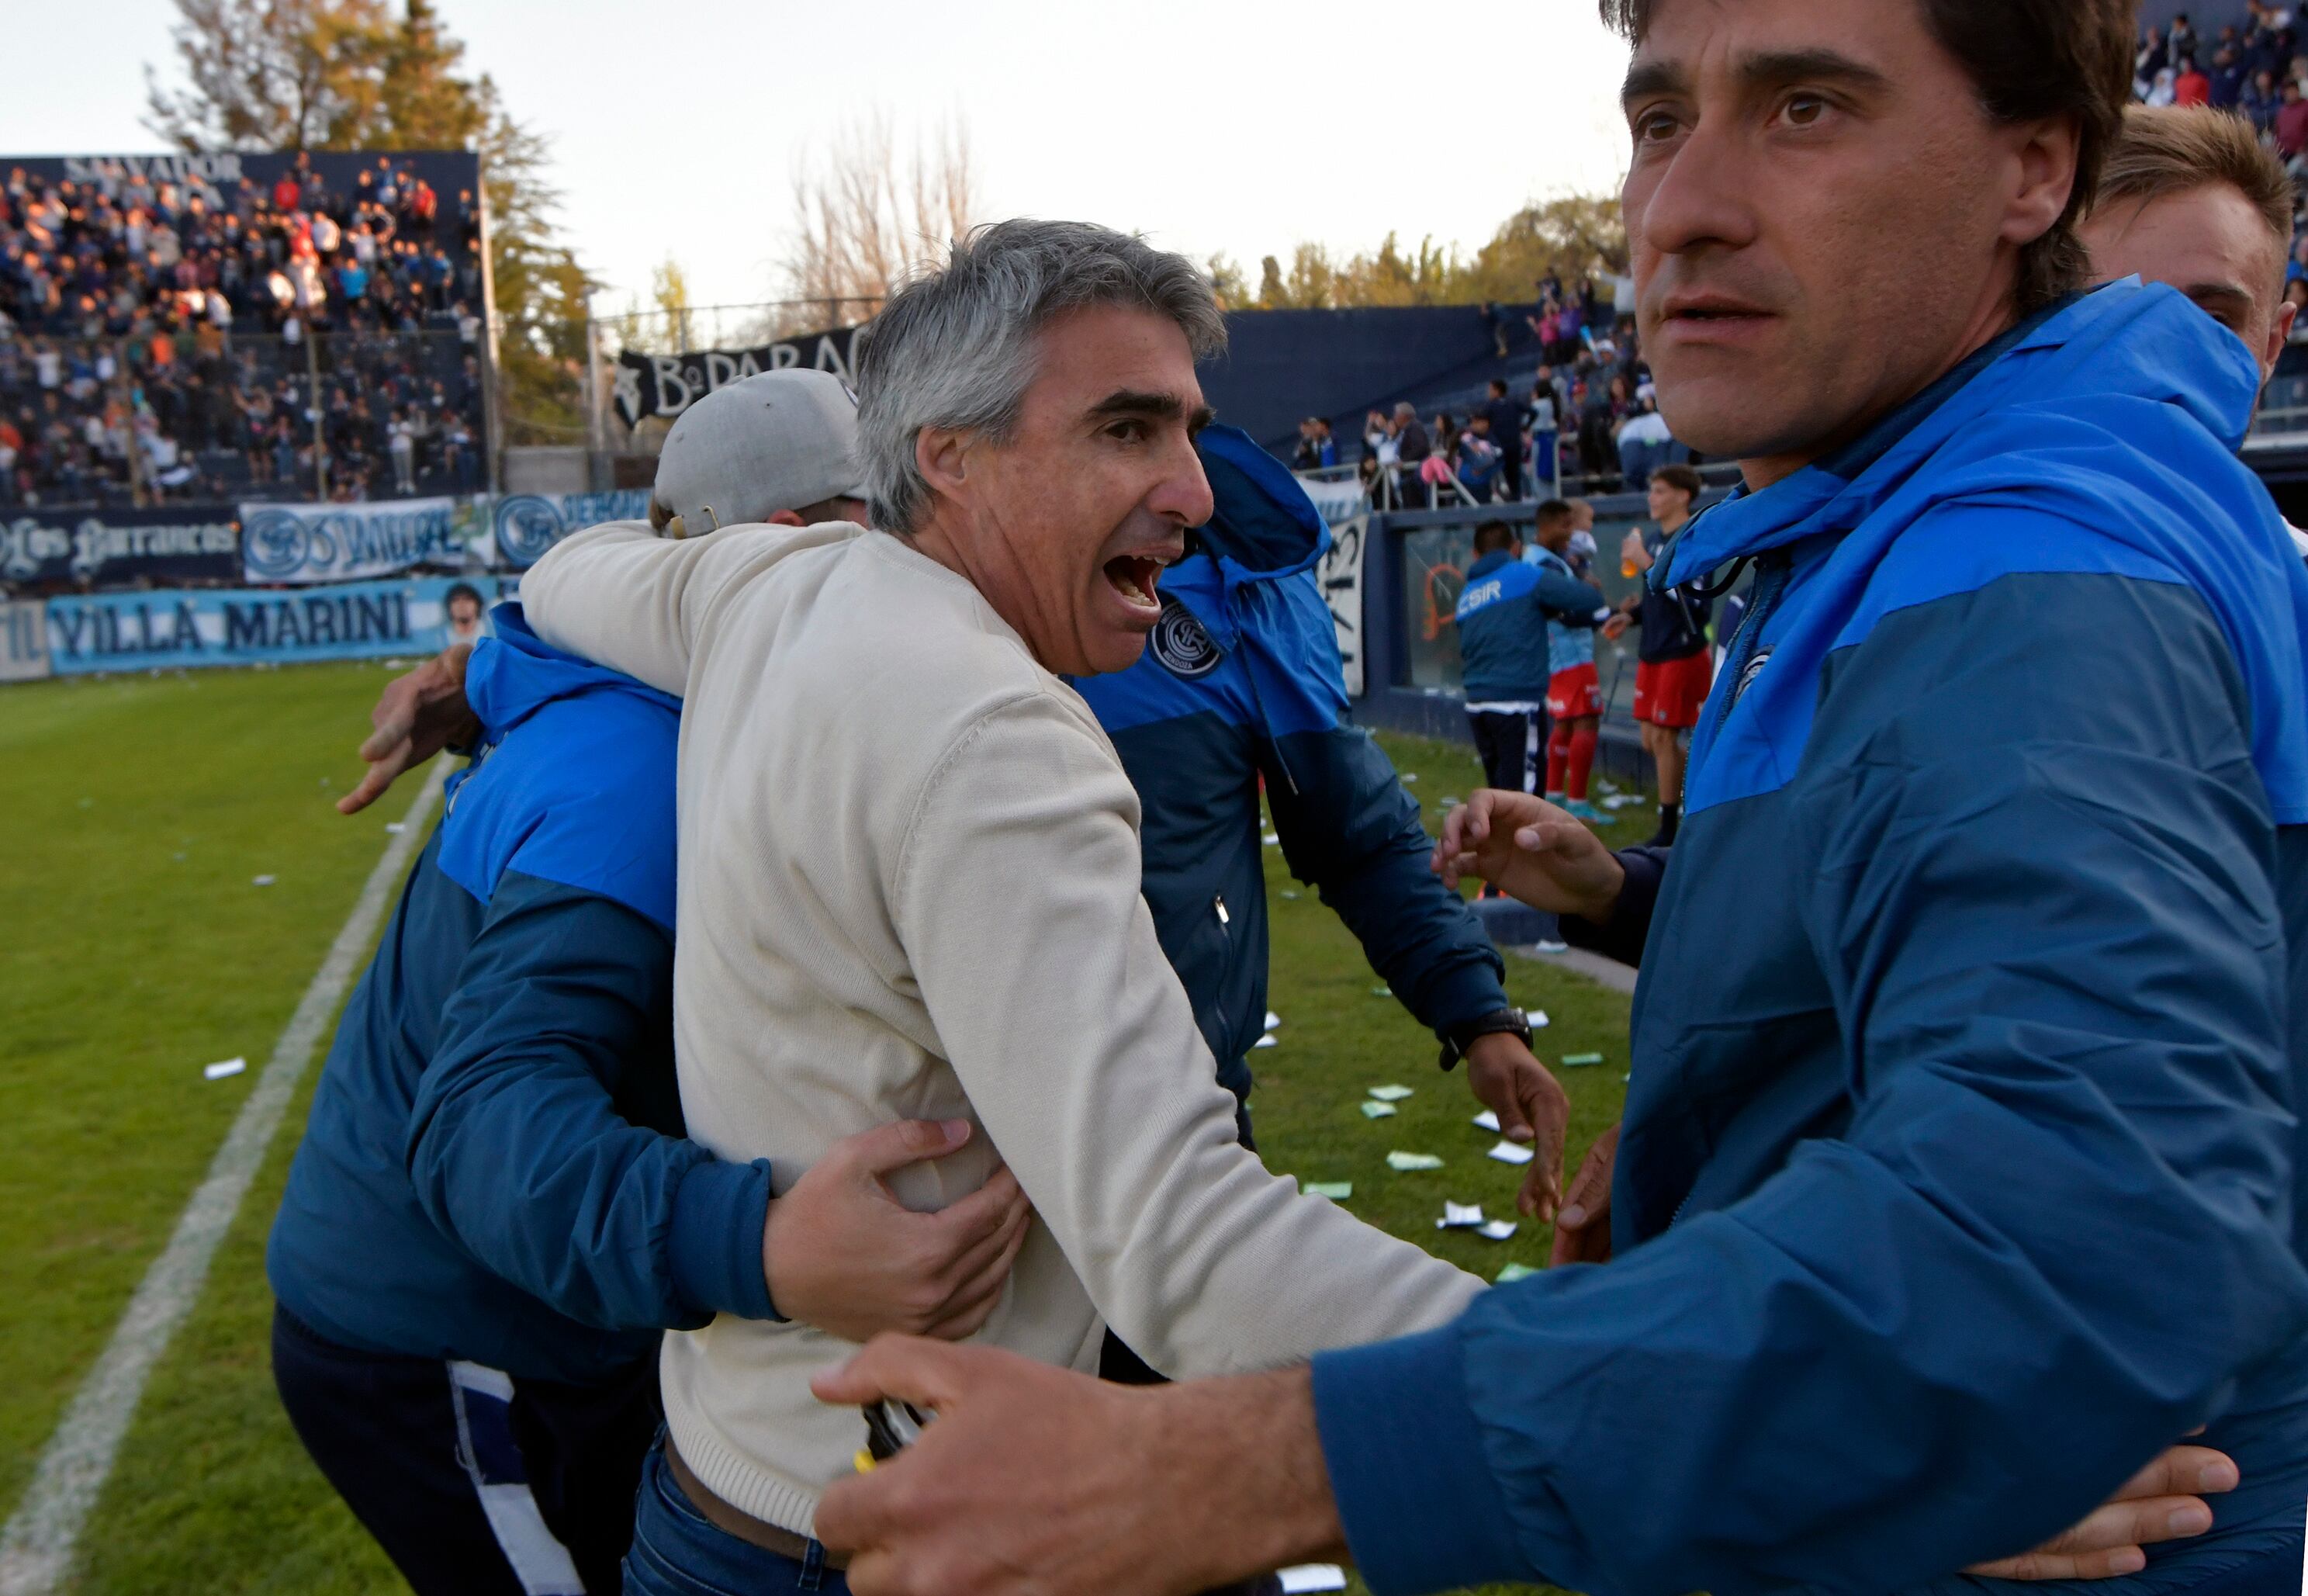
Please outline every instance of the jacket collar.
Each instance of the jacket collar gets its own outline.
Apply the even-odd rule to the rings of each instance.
[[[1848,530],[1891,495],[1956,432],[1994,410],[2019,404],[2055,404],[2066,397],[2122,393],[2180,406],[2235,448],[2248,427],[2259,385],[2259,369],[2243,344],[2168,287],[2143,287],[2134,279],[2060,302],[2001,334],[1841,451],[1753,494],[1741,487],[1691,521],[1653,569],[1652,582],[1663,588],[1692,581],[1730,561],[1782,548],[1821,532]]]

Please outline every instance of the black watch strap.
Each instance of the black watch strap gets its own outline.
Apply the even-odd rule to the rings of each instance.
[[[1532,1031],[1524,1011],[1509,1006],[1446,1028],[1442,1033],[1442,1042],[1438,1063],[1442,1070],[1449,1072],[1464,1057],[1467,1050],[1480,1037],[1495,1034],[1515,1034],[1528,1048]]]

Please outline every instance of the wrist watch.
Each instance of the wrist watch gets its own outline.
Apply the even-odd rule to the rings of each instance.
[[[1477,1039],[1492,1034],[1511,1034],[1529,1048],[1533,1032],[1523,1010],[1509,1006],[1443,1029],[1439,1065],[1445,1073],[1453,1069]]]

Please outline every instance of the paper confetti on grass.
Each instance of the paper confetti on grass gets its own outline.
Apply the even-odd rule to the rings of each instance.
[[[1494,1133],[1500,1133],[1501,1124],[1495,1111],[1486,1109],[1473,1118],[1472,1123],[1477,1128]]]
[[[1252,1046],[1255,1048],[1266,1048],[1279,1046],[1279,1039],[1270,1033],[1261,1036]]]
[[[1371,1088],[1367,1095],[1372,1099],[1383,1102],[1398,1102],[1414,1095],[1414,1090],[1396,1083]]]
[[[1336,1202],[1342,1202],[1352,1197],[1354,1188],[1350,1182],[1324,1183],[1302,1180],[1302,1194],[1324,1197]]]
[[[1534,1159],[1535,1153],[1531,1148],[1503,1141],[1488,1152],[1487,1157],[1497,1161],[1517,1166],[1528,1164]]]
[[[211,1081],[225,1078],[243,1073],[246,1067],[245,1057],[237,1057],[205,1065],[203,1069],[204,1078]]]
[[[1480,1204],[1461,1204],[1445,1201],[1443,1218],[1436,1221],[1436,1229],[1441,1229],[1477,1228],[1486,1222]]]
[[[1541,1272],[1518,1263],[1509,1263],[1502,1268],[1494,1279],[1497,1284],[1507,1284],[1534,1276]]]
[[[1279,1014],[1270,1010],[1265,1015],[1263,1028],[1267,1031],[1271,1031],[1279,1028],[1282,1022]]]
[[[1478,1228],[1477,1233],[1486,1238],[1496,1242],[1510,1239],[1515,1235],[1518,1226],[1514,1222],[1502,1220],[1490,1221]]]
[[[1360,1104],[1361,1110],[1366,1118],[1376,1119],[1395,1116],[1398,1110],[1391,1104],[1366,1100]]]
[[[1387,1161],[1390,1167],[1399,1172],[1414,1172],[1438,1169],[1443,1167],[1443,1160],[1437,1156],[1396,1151],[1387,1154]]]
[[[1563,1067],[1572,1068],[1598,1065],[1603,1063],[1604,1056],[1598,1052],[1591,1052],[1563,1056],[1561,1061]]]
[[[275,884],[275,876],[269,875],[260,875],[253,878],[253,884],[261,887],[269,886]]]
[[[1305,1593],[1342,1591],[1348,1587],[1345,1574],[1341,1566],[1316,1564],[1293,1566],[1280,1570],[1278,1576],[1283,1596],[1300,1596]]]

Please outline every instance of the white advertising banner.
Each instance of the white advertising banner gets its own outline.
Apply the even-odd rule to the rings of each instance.
[[[1334,480],[1303,476],[1298,479],[1330,529],[1331,544],[1317,571],[1318,581],[1335,625],[1348,697],[1359,698],[1365,694],[1365,632],[1363,569],[1370,512],[1368,498],[1358,479]]]

